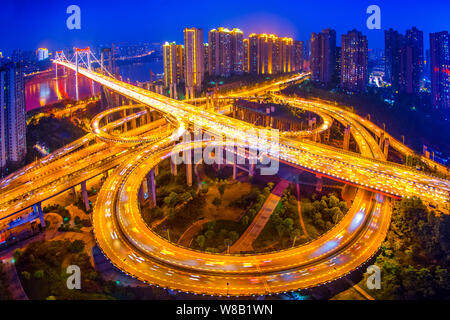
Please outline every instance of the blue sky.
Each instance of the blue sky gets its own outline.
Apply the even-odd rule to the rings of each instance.
[[[0,5],[0,51],[10,51],[16,48],[27,50],[33,50],[41,46],[57,49],[66,46],[98,45],[103,43],[132,41],[147,41],[154,42],[173,41],[182,42],[182,28],[187,27],[202,27],[206,31],[219,26],[241,28],[245,34],[269,32],[302,40],[308,39],[312,31],[319,31],[330,26],[337,30],[339,44],[341,34],[355,28],[367,35],[370,48],[384,48],[384,30],[391,27],[403,32],[414,25],[425,32],[425,46],[428,47],[428,33],[450,29],[450,1],[444,0],[411,1],[345,0],[338,1],[324,0],[307,1],[299,0],[272,1],[266,0],[253,1],[239,0],[208,1],[198,0],[190,1],[168,0],[130,0],[126,1],[84,0],[35,1],[1,0]],[[80,31],[67,30],[66,25],[66,8],[73,3],[80,6],[82,15]],[[381,7],[382,30],[369,30],[366,26],[366,8],[373,3]]]

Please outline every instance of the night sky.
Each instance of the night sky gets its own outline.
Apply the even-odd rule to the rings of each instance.
[[[425,46],[428,47],[428,33],[450,29],[450,1],[446,0],[397,0],[393,1],[361,0],[322,1],[318,0],[274,0],[247,1],[243,0],[205,1],[201,0],[188,1],[172,0],[136,0],[120,1],[90,0],[76,1],[0,0],[0,51],[9,52],[14,49],[33,50],[42,46],[52,49],[59,49],[63,47],[107,44],[113,42],[152,42],[175,41],[182,43],[184,27],[200,27],[207,31],[216,27],[237,27],[243,30],[245,35],[252,33],[274,33],[280,36],[289,36],[299,40],[307,40],[313,30],[317,32],[328,27],[336,28],[340,44],[340,35],[354,28],[358,29],[368,36],[370,48],[384,48],[384,35],[383,30],[392,27],[402,32],[414,25],[425,32]],[[66,25],[66,8],[73,3],[80,6],[82,15],[80,31],[67,30]],[[369,30],[366,26],[366,8],[373,3],[381,7],[382,30]]]

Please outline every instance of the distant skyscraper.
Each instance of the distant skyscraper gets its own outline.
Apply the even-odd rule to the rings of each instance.
[[[243,42],[244,60],[243,64],[243,68],[244,72],[249,73],[249,60],[250,62],[249,53],[249,39],[244,39]]]
[[[434,107],[440,109],[444,109],[450,112],[450,40],[448,30],[436,33],[430,33],[430,60],[432,92],[432,102]]]
[[[204,43],[204,69],[205,75],[208,71],[209,69],[209,43]]]
[[[356,30],[351,30],[346,35],[342,35],[341,62],[341,87],[350,91],[361,92],[366,89],[367,79],[367,66],[368,44],[367,38],[360,32]]]
[[[239,29],[236,28],[231,31],[232,38],[231,39],[231,46],[232,68],[232,73],[238,75],[242,75],[244,70],[244,51],[243,36],[243,32]]]
[[[412,78],[419,79],[423,76],[424,70],[424,47],[423,32],[415,27],[411,29],[406,31],[406,38],[409,46],[413,47],[413,69],[414,74]]]
[[[200,91],[204,75],[204,54],[203,31],[202,29],[192,28],[185,28],[184,31],[184,38],[185,60],[185,80],[186,90],[189,96],[193,96],[195,91]]]
[[[393,89],[402,92],[410,94],[418,93],[420,89],[420,81],[424,71],[423,32],[414,27],[406,32],[405,36],[392,29],[385,31],[385,75],[384,79],[392,84]]]
[[[249,73],[254,74],[258,74],[258,35],[256,34],[252,34],[249,36],[248,53],[248,63]]]
[[[293,66],[292,71],[299,71],[303,70],[304,52],[304,42],[302,41],[294,41],[293,46]]]
[[[319,33],[312,33],[311,40],[311,68],[312,76],[313,80],[319,82],[327,84],[331,83],[334,77],[335,72],[336,58],[336,32],[331,29],[327,29]]]
[[[261,34],[251,34],[249,37],[248,51],[249,69],[250,73],[255,74],[274,74],[286,72],[291,72],[293,67],[293,61],[294,57],[293,50],[293,38],[280,38],[275,35]]]
[[[48,59],[49,55],[48,53],[48,49],[46,48],[39,48],[37,51],[37,57],[38,61],[42,61],[46,59]]]
[[[184,54],[184,50],[183,45],[177,45],[175,42],[169,43],[166,42],[163,46],[164,68],[164,82],[166,87],[168,87],[172,84],[177,84],[183,82],[184,76],[183,58]]]
[[[7,162],[15,163],[19,163],[26,157],[26,129],[25,106],[25,88],[22,68],[17,64],[10,62],[0,67],[0,167],[4,167]]]
[[[230,30],[226,28],[217,28],[219,29],[214,29],[209,32],[209,74],[212,76],[217,76],[228,77],[232,74],[242,74],[244,61],[243,34],[241,30],[237,29]]]
[[[335,64],[335,74],[334,72],[335,80],[338,83],[342,82],[341,81],[341,53],[342,48],[340,47],[336,47],[335,58],[336,63]]]
[[[293,47],[294,43],[292,38],[285,37],[281,38],[277,38],[276,45],[278,49],[279,55],[278,60],[277,58],[276,64],[280,66],[277,69],[277,73],[288,73],[294,70],[294,52]]]
[[[385,31],[385,75],[384,80],[390,83],[396,88],[399,81],[400,67],[400,57],[399,53],[401,45],[402,37],[399,32],[391,29]]]

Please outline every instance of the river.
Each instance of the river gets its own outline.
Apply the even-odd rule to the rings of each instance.
[[[54,69],[26,81],[25,89],[26,107],[26,112],[67,98],[75,99],[76,94],[75,85],[75,77],[74,72],[69,71],[64,75],[62,75],[62,68],[59,66],[59,76],[56,80]],[[163,74],[163,61],[156,61],[141,63],[137,63],[119,66],[118,71],[125,81],[132,81],[130,83],[150,81],[150,70],[155,74]],[[100,89],[99,85],[92,83],[87,77],[79,76],[79,98],[84,99],[89,97],[98,93]],[[155,75],[152,79],[155,80]]]

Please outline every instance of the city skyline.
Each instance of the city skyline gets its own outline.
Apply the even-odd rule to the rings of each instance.
[[[240,8],[239,12],[201,1],[193,8],[180,1],[172,2],[172,6],[184,8],[172,12],[177,21],[175,25],[157,15],[146,15],[152,10],[133,10],[137,7],[152,9],[156,5],[163,12],[170,12],[171,6],[160,1],[139,2],[133,6],[128,4],[120,4],[120,10],[110,11],[109,7],[102,2],[90,3],[78,1],[82,13],[81,30],[68,30],[65,25],[67,17],[65,3],[51,1],[38,6],[30,1],[21,2],[20,6],[11,1],[3,2],[0,17],[0,34],[9,28],[13,28],[19,36],[5,39],[0,50],[9,53],[16,49],[31,50],[41,47],[57,48],[69,46],[99,45],[116,41],[155,42],[175,41],[180,44],[183,39],[176,26],[196,27],[205,29],[203,42],[207,42],[208,31],[219,25],[230,28],[236,27],[242,30],[245,38],[252,33],[273,33],[283,37],[291,37],[298,40],[308,40],[312,32],[330,27],[340,36],[355,28],[367,35],[370,49],[381,49],[384,45],[384,31],[392,28],[404,32],[414,26],[424,31],[425,49],[429,46],[429,33],[447,30],[444,7],[450,5],[431,1],[425,6],[419,1],[388,3],[380,3],[381,13],[381,30],[368,30],[366,24],[367,17],[366,10],[371,1],[365,1],[349,6],[342,2],[322,1],[311,3],[304,1],[289,2],[281,4],[271,4],[271,10],[255,10],[254,5],[247,3],[229,2],[229,8]],[[319,12],[321,19],[315,19],[309,12]],[[199,12],[212,12],[208,16],[199,18]],[[399,13],[408,16],[408,19],[396,19]],[[132,14],[137,16],[132,19],[126,19]],[[36,28],[40,29],[39,33],[31,32]],[[263,8],[265,0],[257,6]],[[340,45],[340,37],[337,37],[337,45]],[[203,9],[197,13],[194,8]],[[19,37],[26,34],[28,37]]]

